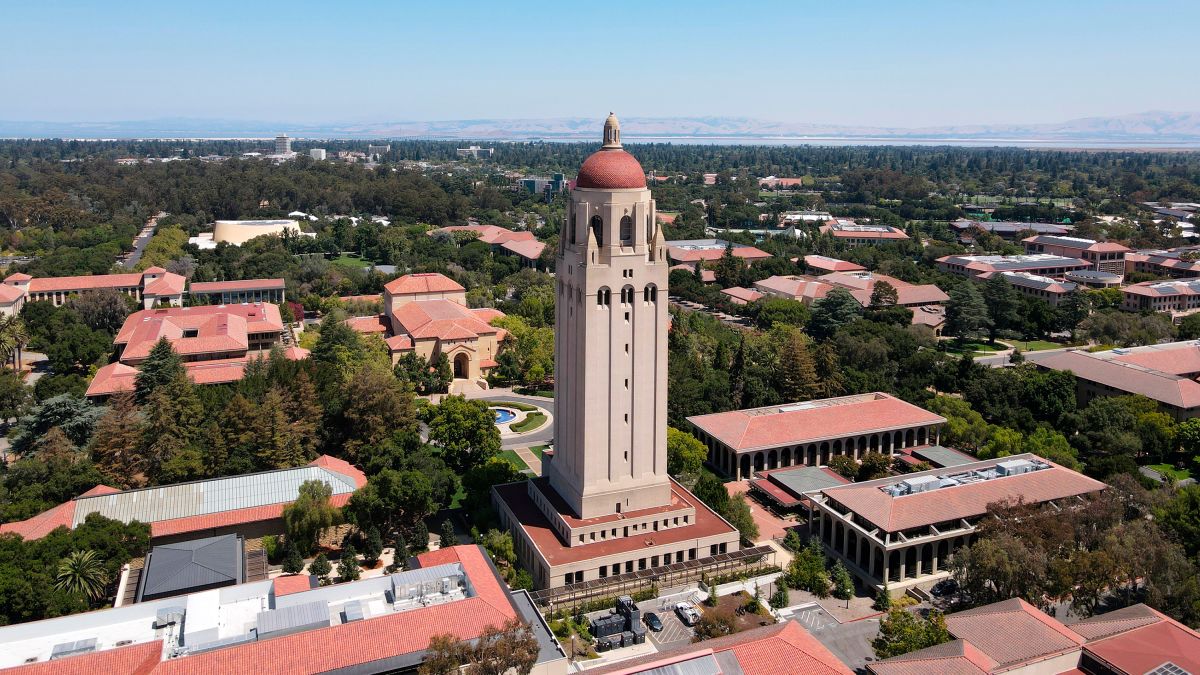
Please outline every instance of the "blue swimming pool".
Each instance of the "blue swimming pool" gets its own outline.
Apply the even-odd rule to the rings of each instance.
[[[512,421],[516,417],[516,413],[510,410],[501,408],[494,408],[495,418],[495,422],[498,424],[504,424]]]

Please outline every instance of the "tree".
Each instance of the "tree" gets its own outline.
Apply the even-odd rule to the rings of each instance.
[[[316,576],[323,586],[327,581],[327,576],[332,570],[332,566],[324,552],[318,554],[308,566],[308,570],[311,575]]]
[[[140,369],[135,381],[135,390],[136,398],[139,403],[145,403],[153,392],[159,387],[186,377],[186,371],[183,366],[182,360],[174,350],[168,339],[164,337],[159,339],[146,358],[140,365]]]
[[[809,308],[795,299],[766,296],[750,304],[747,309],[754,318],[756,326],[764,330],[769,330],[778,324],[802,328],[808,323],[810,316]]]
[[[428,550],[429,544],[429,532],[424,520],[419,520],[413,528],[412,545],[410,551],[413,553],[419,553]]]
[[[102,561],[94,550],[77,550],[71,552],[60,562],[55,580],[55,588],[65,592],[86,597],[89,601],[97,601],[106,595],[109,577]]]
[[[29,400],[31,390],[24,382],[22,375],[8,368],[0,368],[0,424],[7,426],[7,420],[19,417],[23,412]]]
[[[977,336],[981,330],[990,328],[990,321],[984,299],[972,281],[961,282],[951,290],[946,308],[946,321],[945,332],[958,337],[961,342]]]
[[[1181,340],[1192,340],[1200,338],[1200,314],[1194,313],[1186,316],[1181,320],[1178,326],[1178,338]]]
[[[1054,311],[1057,321],[1058,327],[1069,331],[1071,343],[1075,341],[1076,328],[1088,317],[1091,310],[1091,301],[1086,292],[1078,289],[1074,292],[1069,293],[1059,302]]]
[[[788,402],[809,400],[814,396],[818,388],[817,374],[814,361],[808,349],[805,336],[799,329],[790,329],[785,333],[779,352],[779,361],[777,373],[777,388],[781,397]]]
[[[396,570],[403,569],[409,556],[409,550],[408,545],[403,533],[397,532],[395,538],[392,543],[393,551],[393,559],[392,568]]]
[[[887,455],[877,452],[867,452],[861,457],[858,478],[859,481],[871,480],[888,475],[891,465],[891,458]]]
[[[295,543],[289,539],[285,546],[285,555],[282,566],[282,571],[286,574],[299,574],[303,569],[304,565],[304,561]]]
[[[30,335],[25,323],[19,316],[14,315],[0,316],[0,364],[11,365],[14,370],[21,368],[20,357],[21,351],[30,340]]]
[[[995,343],[997,332],[1003,329],[1016,329],[1020,324],[1021,320],[1020,311],[1022,307],[1022,299],[1016,290],[1003,275],[997,274],[987,280],[984,285],[982,294],[990,319],[988,324],[989,336],[989,342]]]
[[[727,242],[725,250],[715,266],[715,279],[721,288],[727,288],[740,285],[742,275],[745,265],[741,259],[735,256],[733,242]]]
[[[1189,556],[1196,556],[1200,551],[1200,485],[1192,484],[1176,490],[1170,500],[1154,511],[1156,520],[1181,543]]]
[[[704,640],[730,635],[737,632],[736,617],[730,609],[709,609],[704,612],[693,628],[694,636],[692,642],[700,642]]]
[[[897,305],[899,300],[897,289],[893,285],[886,281],[881,280],[876,282],[872,290],[869,301],[869,306],[873,308],[877,308]]]
[[[342,428],[344,452],[349,460],[358,461],[358,454],[363,447],[378,445],[397,432],[411,432],[417,429],[416,416],[412,393],[388,371],[364,366],[350,376],[346,389]]]
[[[892,606],[892,602],[890,594],[885,582],[885,586],[877,591],[873,606],[877,611],[888,612]]]
[[[825,557],[819,542],[813,539],[804,549],[794,555],[783,577],[789,587],[811,592],[819,598],[824,598],[829,595],[831,580],[825,565]]]
[[[361,575],[361,571],[357,557],[357,552],[352,544],[345,546],[342,552],[338,567],[338,574],[341,582],[358,580]]]
[[[318,538],[324,530],[334,525],[338,520],[338,510],[330,502],[332,488],[322,480],[307,480],[299,486],[297,500],[285,507],[282,514],[287,538],[295,544],[302,554],[307,554],[315,548]]]
[[[835,455],[828,460],[828,468],[841,476],[850,480],[855,480],[859,472],[859,464],[851,457],[847,455]]]
[[[57,427],[63,431],[73,444],[80,446],[85,445],[92,434],[94,426],[106,411],[104,407],[96,405],[83,397],[66,394],[61,394],[31,406],[13,429],[9,436],[13,453],[18,456],[25,456],[31,452],[35,443],[53,427]]]
[[[141,417],[131,392],[123,392],[110,397],[108,410],[98,421],[89,447],[91,455],[98,468],[117,483],[127,486],[140,486],[145,484],[147,467],[145,463],[145,457],[140,451],[143,439],[143,433]]]
[[[65,304],[76,312],[84,323],[93,330],[100,331],[113,335],[119,331],[131,311],[131,298],[115,289],[105,288],[85,292],[69,296]]]
[[[486,512],[491,507],[491,486],[515,482],[526,479],[523,473],[510,461],[504,457],[494,456],[482,465],[468,470],[462,480],[463,488],[466,494],[464,505],[468,513],[477,515]]]
[[[738,530],[743,540],[753,542],[759,538],[759,529],[753,517],[749,503],[744,494],[740,493],[730,497],[724,510],[720,514]]]
[[[512,618],[501,627],[487,626],[474,642],[462,641],[449,634],[432,636],[424,659],[418,670],[419,675],[455,675],[464,669],[473,675],[503,675],[510,672],[529,673],[536,663],[539,655],[538,643],[530,628],[518,618]]]
[[[195,443],[199,436],[199,425],[203,416],[203,406],[196,394],[193,386],[185,375],[178,375],[175,380],[157,385],[151,392],[142,408],[144,416],[142,453],[148,477],[152,483],[169,483],[197,479],[205,473],[203,459]]]
[[[1038,427],[1033,433],[1025,437],[1022,451],[1034,454],[1070,469],[1078,471],[1081,467],[1077,457],[1077,451],[1072,447],[1064,435],[1047,427]]]
[[[698,476],[707,457],[707,448],[700,441],[690,434],[668,426],[667,436],[668,472],[675,477],[684,476],[690,477]]]
[[[950,641],[951,637],[941,613],[936,610],[931,610],[928,617],[923,619],[902,608],[892,608],[881,621],[879,633],[872,644],[877,659],[884,659],[901,655]]]
[[[423,473],[413,470],[384,469],[371,478],[369,482],[352,494],[345,508],[347,519],[364,529],[374,526],[385,532],[392,532],[398,529],[405,530],[412,527],[434,511],[431,482]]]
[[[706,472],[701,474],[692,493],[708,506],[719,513],[723,512],[726,508],[730,498],[727,488],[715,475]]]
[[[786,587],[779,585],[769,598],[768,603],[772,609],[781,609],[787,606],[790,601]]]
[[[847,290],[840,288],[834,288],[823,298],[814,302],[811,316],[806,329],[815,339],[822,340],[829,338],[842,326],[851,323],[862,316],[862,306]]]
[[[432,409],[432,413],[428,422],[430,442],[442,448],[442,456],[451,467],[461,474],[483,464],[500,451],[500,438],[494,414],[483,400],[468,400],[462,396],[448,396]]]
[[[440,527],[439,542],[439,547],[444,548],[457,545],[458,540],[453,523],[449,518],[443,520]]]
[[[382,554],[383,550],[383,543],[381,534],[377,528],[372,527],[367,530],[364,540],[363,560],[370,567],[374,567]]]
[[[285,405],[285,397],[278,387],[272,387],[266,394],[261,403],[257,420],[256,451],[259,466],[265,469],[284,469],[304,464],[307,458],[304,450],[291,422],[289,422]]]
[[[833,597],[847,601],[854,596],[854,588],[853,581],[848,571],[840,560],[835,563],[830,575],[833,585]]]
[[[321,443],[320,431],[322,427],[323,410],[314,385],[311,379],[304,370],[300,370],[288,385],[284,406],[284,410],[293,436],[297,442],[303,458],[310,459],[316,456]]]

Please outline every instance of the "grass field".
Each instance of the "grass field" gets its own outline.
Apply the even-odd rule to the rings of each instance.
[[[489,407],[505,407],[528,412],[538,411],[537,406],[519,402],[511,401],[490,401],[488,404]]]
[[[465,499],[465,489],[460,485],[457,491],[452,498],[449,508],[454,509],[459,508],[463,499]]]
[[[1156,465],[1148,465],[1148,468],[1152,469],[1165,477],[1178,481],[1192,477],[1190,471],[1186,469],[1178,469],[1171,465],[1167,464],[1158,464]]]
[[[498,455],[499,457],[507,460],[517,466],[520,470],[524,471],[529,469],[528,465],[512,450],[502,450]]]
[[[357,269],[364,269],[370,267],[371,263],[358,257],[343,253],[330,261],[332,264],[348,268]]]
[[[540,459],[542,458],[544,450],[548,449],[548,445],[543,444],[532,447],[528,449]]]
[[[1006,348],[1001,344],[991,345],[984,342],[967,342],[960,344],[953,340],[945,341],[946,347],[945,351],[952,354],[975,353],[992,353],[1002,351]]]
[[[542,426],[546,420],[546,415],[539,412],[535,412],[527,415],[525,419],[520,422],[510,425],[511,430],[519,433],[533,430]]]
[[[1033,340],[1031,341],[1009,341],[1023,351],[1037,351],[1062,348],[1070,345],[1041,340]]]

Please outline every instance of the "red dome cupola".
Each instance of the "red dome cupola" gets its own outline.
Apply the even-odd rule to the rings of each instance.
[[[637,159],[622,149],[619,122],[611,112],[604,125],[604,143],[601,149],[587,158],[581,166],[576,182],[576,188],[605,190],[628,189],[646,189],[645,173]]]

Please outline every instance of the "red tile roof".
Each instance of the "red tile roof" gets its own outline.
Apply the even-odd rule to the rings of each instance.
[[[33,279],[33,277],[27,274],[23,273],[14,273],[5,278],[4,282],[8,283],[13,282],[22,282],[29,281]]]
[[[1192,375],[1200,372],[1200,346],[1192,341],[1185,343],[1176,343],[1169,348],[1167,344],[1159,348],[1144,350],[1135,350],[1125,354],[1113,356],[1111,360],[1117,362],[1134,364],[1147,369],[1178,375]]]
[[[80,291],[107,288],[141,288],[143,277],[143,273],[126,273],[124,274],[96,275],[65,277],[31,278],[29,282],[29,289],[30,293],[51,292],[63,292]]]
[[[836,238],[870,239],[885,240],[905,240],[909,239],[908,235],[903,231],[891,226],[881,225],[869,225],[865,226],[854,224],[844,224],[840,222],[821,225],[818,231],[831,235]]]
[[[715,281],[715,270],[703,269],[701,271],[701,279],[702,283],[710,283]],[[685,271],[691,274],[695,273],[695,264],[681,264],[670,266],[669,270],[680,270]]]
[[[366,485],[367,481],[366,475],[358,468],[345,460],[335,457],[327,455],[321,455],[314,460],[308,465],[324,468],[335,472],[351,479],[358,489]]]
[[[710,654],[731,651],[744,675],[850,675],[851,671],[821,643],[795,621],[787,621],[782,623],[748,630],[739,633],[667,649],[650,655],[620,661],[611,665],[587,670],[598,675],[631,675],[648,672],[673,663],[680,663]]]
[[[1200,406],[1200,383],[1191,379],[1141,367],[1135,364],[1099,357],[1083,351],[1072,350],[1045,355],[1035,362],[1038,367],[1064,371],[1069,370],[1078,378],[1108,386],[1125,393],[1139,394],[1176,408],[1187,409]]]
[[[414,339],[471,339],[482,335],[495,334],[500,330],[487,322],[493,318],[504,315],[495,310],[478,313],[451,300],[436,299],[409,302],[396,309],[392,315],[398,332],[402,331]]]
[[[1095,493],[1105,489],[1106,484],[1050,462],[1050,468],[895,497],[879,488],[900,478],[888,478],[823,489],[824,495],[887,532],[896,532],[946,521],[985,515],[990,504],[1019,499],[1031,504]],[[985,468],[1001,461],[1032,457],[1028,455],[1016,455],[999,460],[908,474],[906,478],[963,471],[972,468]]]
[[[1136,604],[1131,606],[1092,616],[1071,625],[1072,630],[1090,641],[1095,641],[1148,625],[1157,623],[1167,618],[1162,614],[1144,604]]]
[[[731,298],[735,303],[746,304],[757,301],[763,297],[763,293],[742,287],[732,287],[720,291]]]
[[[830,272],[863,271],[864,267],[854,263],[820,255],[805,255],[804,260],[807,267]]]
[[[646,187],[646,178],[645,173],[637,159],[624,150],[619,148],[604,148],[595,152],[586,159],[581,166],[575,182],[576,188],[605,190],[620,189],[637,189]]]
[[[10,304],[20,299],[25,296],[25,291],[15,286],[16,285],[4,284],[0,284],[0,304]]]
[[[1023,600],[1013,599],[947,615],[946,624],[951,634],[970,643],[1002,667],[1009,667],[1076,650],[1085,642],[1084,638]]]
[[[534,545],[551,566],[571,563],[603,556],[644,550],[650,540],[655,547],[734,532],[734,528],[672,479],[672,506],[660,508],[663,513],[690,507],[695,509],[694,522],[686,526],[674,527],[641,535],[576,546],[568,546],[561,542],[554,528],[539,508],[530,499],[525,482],[495,486],[495,490],[511,511]],[[558,511],[569,522],[584,524],[600,522],[607,517],[582,521],[571,515],[558,495],[545,483],[545,479],[534,479],[544,483],[543,494],[558,507]],[[629,518],[636,518],[638,511],[625,514]]]
[[[297,574],[295,575],[285,575],[277,577],[273,580],[273,589],[275,597],[280,597],[299,592],[307,591],[317,587],[316,579],[314,576],[306,574]]]
[[[926,675],[930,673],[941,675],[983,675],[991,672],[998,664],[977,648],[964,640],[959,639],[887,659],[883,661],[866,665],[868,670],[876,675]]]
[[[393,280],[384,286],[387,292],[393,295],[454,292],[465,291],[464,287],[444,275],[437,273],[418,273],[403,276]]]
[[[539,259],[547,245],[543,242],[532,240],[514,240],[500,244],[502,248],[527,259],[531,260],[535,260]]]
[[[508,242],[523,241],[531,241],[535,238],[533,232],[523,231],[515,231],[495,225],[467,225],[465,226],[449,226],[433,230],[428,233],[430,236],[441,233],[472,232],[479,234],[478,240],[491,245],[501,245]]]
[[[191,284],[190,289],[193,293],[212,293],[263,290],[281,290],[285,288],[285,279],[250,279],[246,280],[218,281],[214,282],[196,282]]]
[[[1200,673],[1200,633],[1160,614],[1159,622],[1133,628],[1119,634],[1090,641],[1084,648],[1091,656],[1102,661],[1116,671],[1134,674],[1147,673],[1168,662],[1190,673]],[[1099,620],[1107,615],[1100,615]]]
[[[186,279],[181,275],[165,272],[165,270],[159,273],[163,275],[157,279],[149,281],[143,288],[143,294],[147,296],[161,296],[180,295],[183,293],[186,283]],[[150,274],[149,269],[146,274]]]
[[[373,316],[351,317],[345,320],[345,323],[356,332],[367,334],[378,333],[386,333],[390,328],[386,315],[377,315]]]
[[[248,348],[248,336],[254,334],[283,332],[283,322],[277,306],[269,303],[164,308],[138,311],[128,317],[114,340],[114,344],[125,346],[120,359],[126,361],[145,358],[160,338],[166,337],[177,352],[183,355],[216,354],[244,351]],[[190,331],[195,331],[195,337],[183,337]]]
[[[139,371],[134,367],[120,363],[110,363],[98,368],[85,393],[87,397],[105,396],[124,391],[133,391],[135,387],[136,376]]]
[[[674,246],[671,242],[667,242],[668,254],[671,259],[678,263],[693,263],[697,261],[712,261],[719,260],[724,254],[725,246],[718,247],[695,249],[683,248],[679,246]],[[734,244],[733,256],[746,260],[758,260],[772,257],[772,255],[752,246]]]
[[[739,451],[770,448],[842,438],[849,436],[945,423],[945,418],[884,393],[865,394],[786,405],[734,411],[689,417],[689,422],[732,449]]]
[[[163,643],[161,639],[148,642],[83,654],[0,670],[0,672],[23,675],[147,675],[154,672],[159,665],[162,657]]]

